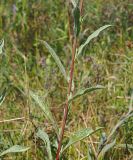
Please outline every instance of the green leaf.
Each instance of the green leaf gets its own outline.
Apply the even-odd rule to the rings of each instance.
[[[102,89],[106,88],[100,85],[97,85],[97,86],[84,89],[78,91],[74,96],[69,98],[69,103],[79,97],[91,92],[99,89]]]
[[[48,134],[40,129],[39,129],[37,133],[36,132],[37,137],[39,137],[42,141],[43,139],[44,144],[45,142],[47,152],[48,154],[49,160],[53,160],[51,150],[50,142]]]
[[[77,4],[75,0],[71,0],[71,4],[72,3],[74,8],[75,8]]]
[[[106,133],[104,132],[103,131],[100,139],[100,142],[98,146],[98,153],[100,153],[104,146],[107,140]]]
[[[76,56],[76,58],[80,55],[82,54],[84,48],[88,45],[91,40],[97,37],[100,33],[102,31],[109,27],[113,26],[111,25],[106,25],[102,27],[101,27],[93,33],[87,38],[86,42],[79,47],[78,52]]]
[[[106,145],[105,145],[98,156],[98,160],[102,160],[104,157],[105,153],[111,149],[115,144],[116,142],[116,138],[113,142]]]
[[[131,117],[133,116],[133,112],[126,114],[113,128],[111,131],[111,132],[108,137],[107,140],[108,138],[108,142],[114,134],[118,129],[119,128]]]
[[[2,54],[4,45],[4,39],[0,41],[0,54]]]
[[[129,107],[129,113],[133,111],[133,92],[132,90],[131,97]]]
[[[38,94],[33,92],[33,91],[30,90],[29,92],[30,96],[34,99],[35,103],[41,108],[44,113],[46,118],[52,122],[54,121],[52,114],[48,106],[47,102],[44,102],[44,101]]]
[[[78,37],[80,30],[80,10],[78,6],[78,4],[73,10],[74,24],[74,33],[75,37]]]
[[[97,131],[103,128],[101,127],[100,127],[95,130],[89,128],[81,129],[81,130],[76,132],[72,135],[69,137],[69,141],[67,145],[66,145],[62,151],[63,152],[69,147],[77,142],[78,142],[89,136],[93,134]]]
[[[43,43],[50,53],[54,59],[60,70],[63,75],[67,81],[68,81],[66,72],[64,67],[59,58],[55,52],[52,48],[46,41],[40,40],[42,43],[43,41]]]
[[[0,106],[1,106],[5,99],[7,89],[4,89],[0,96]]]
[[[88,160],[92,160],[93,158],[92,154],[93,156],[92,151],[91,145],[88,145],[88,151],[87,154],[88,152],[87,158]]]
[[[74,8],[78,5],[79,5],[79,0],[71,0],[71,2]]]
[[[29,91],[29,94],[35,102],[42,110],[43,111],[46,118],[48,120],[51,122],[55,130],[57,135],[58,135],[58,129],[57,124],[50,110],[50,107],[49,107],[47,102],[36,93],[32,92],[34,91]]]
[[[30,147],[26,147],[18,145],[15,145],[10,148],[6,150],[1,153],[0,152],[0,157],[1,157],[9,153],[15,153],[24,152],[28,150],[29,148]]]

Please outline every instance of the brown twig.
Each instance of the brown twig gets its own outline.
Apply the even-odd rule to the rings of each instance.
[[[14,121],[23,120],[26,118],[24,117],[20,117],[22,118],[16,118],[5,120],[0,121],[0,123],[1,123],[14,122]]]
[[[123,99],[129,100],[133,99],[129,96],[118,96],[115,98],[119,99]]]

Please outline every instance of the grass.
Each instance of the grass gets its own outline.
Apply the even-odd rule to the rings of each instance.
[[[67,74],[69,74],[69,68],[71,61],[71,43],[69,42],[68,29],[67,8],[61,0],[43,2],[43,0],[37,1],[31,0],[30,2],[26,0],[22,1],[9,1],[1,0],[0,5],[0,39],[4,39],[5,43],[4,50],[4,54],[0,55],[0,85],[0,91],[1,95],[6,91],[5,99],[0,108],[0,147],[1,151],[5,150],[14,145],[19,144],[24,146],[31,147],[28,151],[21,154],[11,154],[7,155],[2,159],[8,159],[19,160],[23,159],[32,160],[47,159],[47,152],[41,139],[36,136],[37,129],[40,128],[48,133],[51,144],[53,157],[56,154],[57,144],[55,131],[52,127],[52,123],[47,120],[39,105],[35,103],[29,95],[29,91],[36,93],[50,108],[59,126],[61,126],[63,108],[67,93],[67,84],[59,70],[54,60],[44,45],[39,42],[40,39],[49,42],[52,47],[60,58],[62,63],[65,67]],[[103,129],[89,137],[69,147],[66,151],[62,159],[79,160],[84,159],[86,160],[89,152],[92,159],[98,151],[99,142],[103,140],[103,136],[105,131],[107,138],[116,124],[128,113],[131,96],[131,92],[133,87],[133,78],[132,74],[133,62],[133,44],[132,40],[133,34],[133,30],[132,13],[133,5],[131,0],[111,0],[107,1],[101,0],[89,1],[85,0],[83,11],[84,15],[83,19],[83,23],[79,37],[80,44],[85,42],[86,38],[98,28],[106,24],[113,24],[113,27],[91,42],[86,49],[86,51],[79,59],[75,66],[74,74],[75,92],[79,89],[98,85],[102,85],[106,87],[105,89],[85,95],[72,102],[66,127],[63,144],[66,145],[71,134],[83,128],[88,128],[104,127]],[[132,117],[121,126],[110,142],[111,143],[116,137],[116,144],[106,154],[104,159],[123,160],[132,160],[133,142],[132,136],[133,132]],[[15,121],[11,119],[23,118]],[[9,120],[7,123],[5,120]]]

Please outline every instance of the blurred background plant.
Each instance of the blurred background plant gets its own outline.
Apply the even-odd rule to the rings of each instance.
[[[61,74],[53,59],[44,46],[37,40],[42,39],[48,41],[58,54],[67,71],[69,70],[71,54],[67,54],[71,51],[71,45],[69,42],[68,25],[68,14],[65,1],[57,0],[53,1],[35,0],[0,0],[0,39],[4,39],[5,43],[2,54],[0,56],[0,96],[4,96],[3,102],[0,106],[0,147],[2,151],[15,144],[20,143],[31,148],[28,151],[22,154],[7,155],[5,159],[21,160],[22,159],[35,160],[47,159],[47,150],[44,149],[45,143],[39,139],[43,139],[36,131],[38,127],[46,131],[51,143],[53,156],[56,152],[57,145],[55,132],[51,126],[52,126],[44,116],[41,106],[35,103],[30,96],[30,91],[34,91],[40,99],[49,106],[59,125],[62,119],[63,105],[67,92],[67,84],[63,79]],[[80,86],[89,87],[100,84],[106,87],[106,89],[81,97],[76,101],[72,102],[72,107],[66,130],[64,144],[67,144],[68,138],[72,133],[85,127],[96,128],[97,126],[104,127],[104,129],[87,139],[72,146],[65,152],[64,159],[87,159],[87,152],[89,158],[95,157],[97,149],[101,147],[104,140],[109,135],[113,127],[127,114],[133,88],[133,20],[133,4],[132,0],[88,0],[84,0],[83,14],[82,18],[83,24],[81,29],[80,40],[82,44],[90,34],[100,27],[106,24],[114,24],[113,28],[107,32],[103,32],[101,36],[91,42],[82,56],[78,61],[75,68],[75,90],[82,87]],[[112,137],[117,141],[112,141],[112,145],[107,147],[112,149],[105,155],[105,159],[109,159],[131,160],[133,151],[133,130],[132,117],[130,117],[118,131],[117,136]],[[23,118],[15,121],[9,121],[15,118]],[[47,99],[47,103],[43,100]]]

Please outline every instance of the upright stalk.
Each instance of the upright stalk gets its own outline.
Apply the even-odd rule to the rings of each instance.
[[[56,160],[59,160],[61,147],[64,134],[66,124],[68,112],[69,102],[68,103],[68,98],[70,95],[72,91],[72,87],[73,77],[74,71],[75,57],[77,45],[77,34],[76,36],[75,34],[74,39],[75,40],[71,41],[72,45],[72,60],[70,68],[70,77],[68,87],[68,94],[64,108],[63,120],[62,122],[61,131],[59,139],[57,152],[56,155]],[[80,9],[80,13],[82,12],[83,0],[80,1],[80,7],[79,5]],[[70,23],[70,20],[69,18],[69,22]],[[69,25],[70,28],[70,25],[70,24]],[[71,28],[68,29],[71,30],[69,29]]]
[[[80,13],[82,16],[83,8],[83,1],[85,0],[80,0]]]
[[[75,57],[77,42],[77,38],[75,37],[73,42],[72,53],[72,59],[70,73],[70,78],[68,88],[68,94],[66,102],[64,109],[64,113],[63,118],[61,129],[60,140],[59,138],[58,148],[56,156],[56,160],[59,160],[60,153],[62,141],[63,140],[64,132],[66,124],[67,117],[68,113],[68,104],[69,106],[68,102],[68,98],[70,95],[72,88],[73,75],[74,71],[74,67]]]

